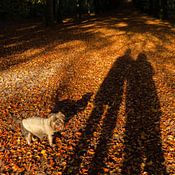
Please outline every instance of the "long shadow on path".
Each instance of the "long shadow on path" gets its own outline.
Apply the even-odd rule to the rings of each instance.
[[[125,79],[126,81],[126,130],[124,138],[124,143],[125,147],[124,152],[125,153],[122,167],[121,168],[121,174],[126,175],[140,175],[143,170],[150,175],[165,175],[167,174],[164,162],[160,131],[160,119],[161,115],[160,104],[157,94],[155,84],[152,77],[154,73],[152,66],[147,60],[146,55],[140,52],[135,62],[130,55],[131,50],[127,50],[124,56],[117,58],[113,65],[100,87],[94,99],[94,106],[81,137],[76,145],[63,174],[79,174],[81,170],[82,156],[87,153],[88,149],[91,148],[95,151],[90,162],[86,168],[88,169],[88,174],[104,174],[103,170],[108,153],[110,143],[112,139],[113,133],[116,126],[116,122],[119,109],[122,99]],[[98,131],[99,125],[101,129],[97,145],[95,146],[90,142],[94,139],[94,133]],[[68,170],[73,169],[73,172]]]
[[[124,140],[125,148],[125,153],[122,170],[123,175],[141,175],[141,168],[144,162],[144,170],[150,175],[163,175],[167,174],[165,166],[163,165],[164,161],[160,132],[160,120],[161,114],[160,105],[156,90],[155,84],[152,77],[154,73],[153,68],[147,60],[146,54],[140,53],[137,58],[137,60],[133,62],[131,71],[128,75],[127,79],[126,98],[126,131]]]
[[[95,150],[95,154],[89,168],[89,174],[96,174],[101,171],[104,164],[104,160],[108,153],[108,144],[112,138],[113,131],[116,125],[117,114],[121,103],[123,91],[123,85],[130,67],[131,58],[130,55],[130,50],[127,50],[124,56],[117,58],[105,79],[101,85],[95,97],[94,103],[94,107],[90,116],[87,122],[87,124],[81,137],[74,150],[74,152],[70,159],[70,162],[67,163],[67,166],[63,173],[64,174],[78,174],[79,172],[82,161],[81,157],[83,153],[80,151],[83,150],[87,151],[91,143],[90,143],[94,136],[94,132],[96,132],[99,125],[100,119],[101,121],[103,117],[103,123],[101,129],[101,133],[97,147]],[[73,172],[69,173],[69,167],[73,167]],[[105,116],[104,114],[105,108],[107,110]]]

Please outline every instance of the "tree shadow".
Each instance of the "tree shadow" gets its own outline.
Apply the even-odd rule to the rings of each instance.
[[[149,40],[147,33],[157,38],[160,42],[152,40],[158,52],[159,51],[170,51],[163,45],[161,45],[161,41],[164,43],[174,44],[170,37],[174,35],[174,28],[173,26],[163,22],[157,22],[151,18],[147,16],[141,14],[137,12],[133,9],[129,7],[123,7],[118,9],[114,12],[107,13],[103,15],[96,16],[83,21],[79,25],[69,22],[64,23],[51,28],[45,28],[41,23],[35,22],[27,22],[20,24],[9,24],[5,26],[1,25],[3,29],[0,33],[0,40],[1,44],[0,53],[0,59],[1,63],[0,67],[0,71],[6,70],[16,65],[30,61],[37,57],[41,57],[47,53],[56,49],[60,45],[74,41],[79,40],[84,42],[89,52],[93,50],[99,50],[105,47],[113,44],[109,37],[105,35],[97,30],[104,27],[111,30],[116,30],[119,35],[123,35],[127,36],[129,40],[128,44],[131,45],[135,44],[134,38],[136,37],[133,34],[141,33],[139,34],[144,34],[145,39],[140,43],[143,43],[143,47],[148,44]],[[37,51],[32,54],[27,54],[23,56],[17,56],[23,53],[30,50]],[[90,39],[92,45],[88,45]],[[70,45],[66,48],[70,49]],[[36,50],[41,49],[41,52]]]
[[[137,60],[133,62],[131,71],[128,75],[127,79],[126,98],[126,130],[124,139],[124,143],[125,147],[124,152],[125,153],[124,158],[122,169],[122,175],[140,175],[142,170],[146,171],[150,175],[163,175],[167,174],[166,169],[164,165],[164,160],[162,148],[160,128],[160,120],[161,114],[160,103],[157,94],[155,84],[153,78],[154,71],[151,65],[147,60],[145,53],[140,53],[137,58]]]
[[[16,65],[28,62],[40,56],[43,60],[42,56],[49,52],[52,52],[56,48],[61,45],[69,42],[78,40],[83,41],[90,50],[101,49],[107,45],[112,43],[105,37],[101,37],[101,33],[97,33],[93,25],[89,27],[89,24],[93,24],[93,22],[86,21],[81,24],[77,25],[74,23],[65,22],[64,24],[60,24],[56,26],[50,28],[46,28],[41,24],[37,22],[26,23],[22,24],[21,23],[17,24],[13,24],[13,26],[6,26],[4,30],[0,31],[0,41],[2,46],[0,48],[0,60],[1,64],[0,67],[0,71],[6,70]],[[17,55],[23,54],[25,52],[30,50],[37,51],[32,54],[22,56],[18,57]],[[67,46],[64,48],[61,47],[61,51],[69,49],[75,46]],[[88,45],[89,39],[93,39],[93,43],[90,48]],[[93,38],[100,38],[101,43],[99,41],[97,45]],[[39,51],[35,50],[39,48]]]
[[[86,127],[83,131],[82,135],[75,147],[73,153],[70,158],[70,162],[68,162],[63,174],[78,174],[82,160],[81,157],[85,152],[81,150],[87,151],[91,143],[90,143],[93,138],[94,133],[96,132],[98,127],[101,120],[103,120],[102,128],[101,133],[98,144],[95,150],[95,154],[90,165],[88,174],[95,174],[101,171],[103,166],[105,157],[108,153],[108,147],[111,140],[113,131],[116,125],[117,114],[121,103],[123,91],[123,86],[128,70],[129,72],[131,58],[130,55],[131,50],[129,48],[125,53],[125,55],[121,57],[117,58],[102,84],[101,85],[95,97],[94,102],[94,107],[87,121]],[[74,168],[74,171],[70,173],[69,170],[70,166]],[[105,115],[105,110],[107,111]]]

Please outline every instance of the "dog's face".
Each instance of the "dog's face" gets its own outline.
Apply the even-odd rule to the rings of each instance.
[[[50,119],[50,124],[52,128],[55,132],[58,131],[62,131],[64,128],[65,119],[65,115],[63,113],[59,112],[55,114],[51,114]]]

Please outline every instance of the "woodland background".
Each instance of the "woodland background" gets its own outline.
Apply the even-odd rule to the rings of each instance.
[[[81,174],[104,175],[175,175],[175,27],[174,23],[175,7],[175,0],[62,0],[0,0],[0,7],[0,174],[11,174],[73,175]],[[63,132],[57,134],[55,138],[55,147],[50,147],[46,138],[41,141],[36,139],[29,147],[21,133],[19,122],[24,118],[36,116],[47,118],[50,113],[61,111],[67,116],[65,128]]]

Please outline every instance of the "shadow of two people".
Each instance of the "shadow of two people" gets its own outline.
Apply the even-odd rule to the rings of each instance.
[[[166,169],[164,165],[164,158],[162,148],[161,136],[160,129],[160,124],[161,112],[159,99],[157,93],[156,87],[153,78],[154,72],[153,68],[149,62],[148,63],[147,57],[144,53],[140,53],[135,61],[132,62],[132,66],[129,73],[127,77],[126,94],[126,120],[124,142],[125,147],[124,152],[125,153],[124,158],[122,169],[122,174],[141,174],[141,167],[143,164],[143,171],[147,172],[150,175],[163,175],[167,174]]]
[[[89,170],[89,174],[97,174],[98,172],[102,172],[102,167],[105,167],[105,160],[108,155],[109,146],[113,136],[113,132],[116,126],[117,115],[121,104],[124,88],[124,81],[126,81],[126,96],[125,107],[126,121],[124,139],[124,157],[123,164],[121,168],[121,174],[125,175],[126,174],[141,174],[141,171],[146,171],[149,175],[158,174],[163,175],[167,174],[164,164],[164,159],[163,155],[160,131],[160,120],[161,114],[159,98],[158,97],[155,84],[153,80],[154,71],[150,63],[148,62],[147,57],[144,53],[139,53],[137,58],[134,60],[131,56],[131,51],[129,48],[122,57],[119,57],[113,65],[106,78],[102,84],[96,96],[95,100],[96,108],[101,108],[101,112],[97,114],[101,116],[103,112],[103,106],[108,104],[108,110],[102,126],[101,135],[94,154],[91,164],[91,170]]]
[[[129,48],[123,56],[116,59],[96,94],[94,100],[94,107],[90,115],[82,135],[74,150],[74,152],[70,159],[71,161],[67,163],[67,166],[62,174],[69,174],[69,167],[74,167],[74,171],[70,174],[78,174],[82,160],[80,154],[80,150],[87,150],[100,122],[103,115],[103,123],[101,127],[101,132],[98,143],[94,148],[95,152],[89,165],[88,166],[88,174],[93,174],[103,173],[103,167],[105,167],[105,162],[108,156],[109,146],[113,136],[113,132],[116,126],[117,117],[122,100],[122,98],[124,91],[124,83],[126,80],[126,102],[125,100],[126,108],[126,121],[124,141],[124,157],[123,164],[121,168],[121,174],[131,174],[129,175],[137,174],[137,175],[141,174],[142,168],[142,164],[144,164],[144,171],[151,175],[156,174],[161,175],[167,174],[166,169],[163,163],[164,163],[160,131],[160,119],[161,115],[160,104],[157,94],[156,87],[153,78],[154,71],[145,54],[141,52],[135,61],[131,56],[131,51]],[[107,110],[104,117],[105,106],[108,106]]]

